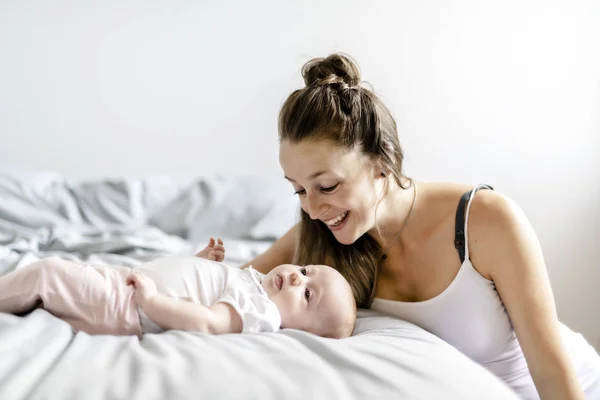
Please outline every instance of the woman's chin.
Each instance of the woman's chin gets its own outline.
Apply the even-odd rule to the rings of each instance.
[[[345,245],[350,245],[354,243],[358,238],[357,236],[353,234],[349,234],[346,232],[333,232],[333,234],[335,238],[340,244]]]
[[[338,242],[343,245],[351,245],[356,241],[354,240],[348,240],[338,239]]]
[[[328,227],[328,228],[335,238],[337,242],[343,245],[351,245],[359,239],[362,234],[357,228],[356,221],[352,219],[350,215],[347,215],[347,218],[340,224],[336,226],[332,226]]]

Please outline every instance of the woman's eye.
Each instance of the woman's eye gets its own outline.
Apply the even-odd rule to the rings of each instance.
[[[306,191],[305,189],[299,189],[301,190],[297,190],[293,193],[296,195],[303,195],[307,192]]]
[[[330,187],[321,187],[320,191],[327,193],[334,191],[338,186],[340,184],[337,184]]]
[[[302,274],[306,276],[307,272],[306,268],[302,267],[300,270]]]
[[[307,301],[308,301],[310,297],[310,293],[309,289],[305,289],[305,297]]]

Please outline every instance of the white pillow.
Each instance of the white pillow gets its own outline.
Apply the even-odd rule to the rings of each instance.
[[[289,209],[286,215],[286,205],[279,216],[288,215],[288,217],[279,221],[270,218],[264,219],[270,212],[295,199],[290,185],[282,179],[273,179],[254,177],[237,177],[233,178],[205,180],[206,203],[202,210],[188,226],[188,237],[192,242],[211,236],[218,236],[230,238],[257,238],[265,234],[273,235],[273,232],[280,232],[290,228]],[[251,233],[260,222],[263,228],[259,229],[256,236]]]
[[[290,229],[300,221],[300,205],[297,196],[294,196],[277,203],[254,227],[250,232],[250,238],[259,240],[276,239],[281,237]]]

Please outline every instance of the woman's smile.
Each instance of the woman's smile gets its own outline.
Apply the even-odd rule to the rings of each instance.
[[[349,211],[345,211],[339,215],[329,220],[323,221],[328,227],[331,231],[338,231],[342,229],[348,219]]]

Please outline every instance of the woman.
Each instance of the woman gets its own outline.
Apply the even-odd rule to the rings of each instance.
[[[287,180],[292,184],[301,204],[301,222],[249,264],[264,273],[283,263],[334,265],[351,283],[358,305],[386,312],[425,328],[494,372],[525,399],[575,399],[600,398],[600,358],[584,339],[559,323],[542,253],[534,231],[520,208],[510,200],[486,185],[476,189],[461,184],[417,182],[403,175],[403,155],[392,115],[374,93],[362,86],[358,67],[347,55],[334,54],[324,59],[313,59],[301,70],[306,86],[293,92],[282,107],[279,120],[280,162]]]

